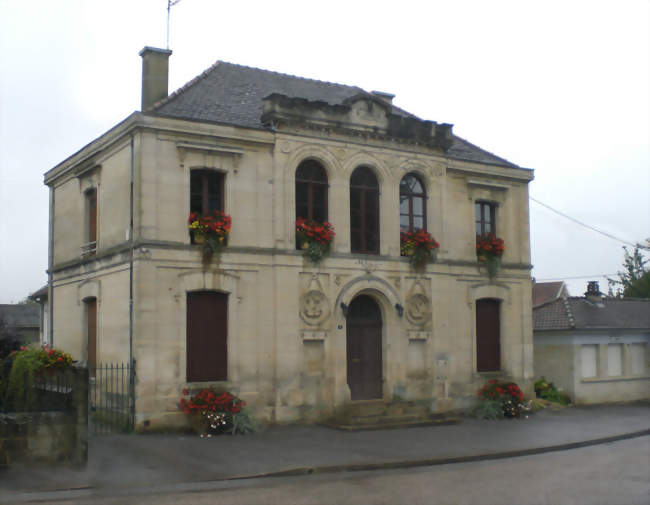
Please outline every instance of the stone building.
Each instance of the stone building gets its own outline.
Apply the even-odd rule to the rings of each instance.
[[[50,191],[50,310],[53,343],[90,362],[136,361],[136,425],[172,424],[181,420],[177,403],[183,389],[218,383],[243,397],[258,416],[277,422],[321,418],[347,402],[368,399],[419,400],[437,413],[468,407],[486,377],[508,376],[526,386],[532,377],[532,333],[528,190],[533,174],[454,135],[451,125],[424,121],[392,104],[393,95],[220,62],[167,97],[168,51],[147,47],[140,53],[143,59],[142,112],[136,112],[45,174]],[[188,229],[188,213],[221,209],[233,218],[228,247],[206,264]],[[336,233],[329,255],[317,265],[305,258],[296,241],[296,217],[331,221]],[[418,272],[400,252],[400,229],[426,229],[440,244],[437,260]],[[506,242],[499,272],[491,278],[476,258],[476,231],[494,232]]]

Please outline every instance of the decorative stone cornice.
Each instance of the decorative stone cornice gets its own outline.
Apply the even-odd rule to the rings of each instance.
[[[262,123],[277,130],[285,128],[298,127],[307,129],[326,130],[350,136],[369,136],[439,149],[446,152],[452,144],[452,125],[438,123],[392,113],[392,106],[384,101],[370,95],[360,94],[347,99],[341,104],[332,104],[322,101],[315,101],[273,93],[263,99],[263,113],[261,119]]]

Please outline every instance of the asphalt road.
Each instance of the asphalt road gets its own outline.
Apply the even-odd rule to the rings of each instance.
[[[118,490],[119,494],[101,494],[90,495],[91,491],[74,491],[60,493],[56,501],[47,501],[58,505],[88,503],[106,505],[252,504],[274,505],[301,504],[379,504],[416,504],[545,505],[650,505],[650,436],[578,449],[516,458],[401,470],[328,474],[297,477],[256,479],[224,482],[211,482],[162,486],[150,489]]]

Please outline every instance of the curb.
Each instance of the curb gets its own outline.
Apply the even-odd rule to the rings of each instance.
[[[250,475],[227,477],[218,480],[226,481],[231,480],[240,480],[269,477],[282,477],[343,472],[366,471],[420,467],[503,459],[562,451],[603,444],[650,435],[650,429],[638,431],[619,435],[599,438],[578,442],[574,442],[550,446],[492,453],[488,453],[464,456],[435,458],[428,459],[391,461],[379,463],[365,463],[304,467],[299,467],[291,469]]]

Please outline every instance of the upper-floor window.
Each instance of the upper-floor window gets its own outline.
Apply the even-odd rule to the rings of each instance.
[[[423,184],[419,177],[413,174],[407,174],[402,179],[400,183],[400,231],[409,231],[426,230],[426,193]]]
[[[96,254],[97,240],[97,191],[96,187],[85,191],[86,224],[85,237],[85,242],[82,246],[82,255],[92,255]]]
[[[350,217],[351,239],[351,251],[358,253],[379,254],[379,226],[380,222],[379,205],[379,186],[376,176],[370,168],[365,166],[355,168],[350,180]]]
[[[477,235],[492,234],[496,235],[496,205],[489,202],[479,201],[475,203],[475,227]]]
[[[322,165],[314,160],[306,160],[301,163],[296,172],[295,182],[296,188],[296,218],[302,218],[315,221],[322,223],[328,221],[328,184],[327,175]]]
[[[212,170],[197,169],[190,172],[190,212],[200,215],[206,215],[218,210],[223,212],[224,201],[223,174]],[[194,243],[194,238],[191,234],[192,243]]]

